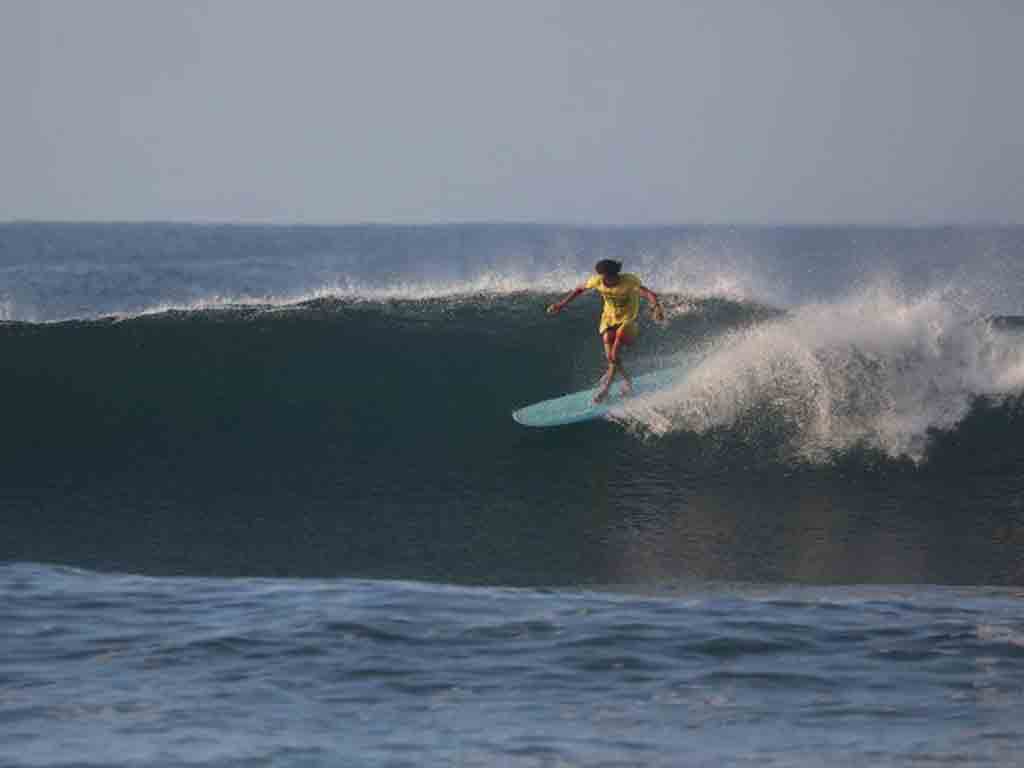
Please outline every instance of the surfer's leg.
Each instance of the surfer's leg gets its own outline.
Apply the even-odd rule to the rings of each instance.
[[[623,380],[622,394],[627,395],[632,393],[632,382],[621,362],[621,361],[609,363],[609,368],[605,375],[603,376],[598,390],[593,397],[593,402],[598,403],[602,401],[606,398],[616,374],[620,375]]]
[[[614,378],[617,367],[614,358],[615,342],[617,335],[617,326],[608,329],[602,334],[602,338],[608,367],[605,373],[600,380],[597,391],[592,399],[596,403],[602,401],[606,396]]]
[[[625,346],[629,345],[636,336],[636,328],[631,325],[617,326],[608,329],[603,336],[604,345],[609,366],[607,371],[602,378],[598,389],[593,398],[594,402],[600,402],[606,397],[617,373],[622,377],[624,383],[621,394],[627,395],[632,392],[632,383],[631,378],[622,364],[621,354]]]
[[[598,403],[605,399],[610,388],[617,367],[615,363],[609,363],[608,369],[601,379],[597,391],[593,397],[593,402]]]
[[[633,388],[631,379],[620,360],[617,364],[617,370],[623,381],[623,385],[621,391],[621,395],[628,395],[632,394]]]
[[[611,352],[612,359],[615,361],[616,369],[623,380],[622,394],[627,395],[631,394],[633,389],[631,378],[622,363],[622,358],[621,354],[626,346],[630,345],[636,337],[637,332],[635,324],[630,323],[619,327],[617,331]]]
[[[605,330],[605,331],[602,335],[602,339],[606,361],[611,362],[613,358],[613,350],[617,334],[617,330],[618,326],[613,326]]]

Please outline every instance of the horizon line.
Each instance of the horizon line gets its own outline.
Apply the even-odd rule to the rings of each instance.
[[[560,229],[594,230],[689,229],[765,229],[782,228],[805,229],[840,228],[857,229],[1012,229],[1024,227],[1024,222],[989,220],[944,221],[940,220],[851,220],[847,221],[803,220],[757,221],[750,220],[680,221],[658,221],[629,223],[587,222],[567,220],[521,219],[461,219],[439,220],[360,220],[352,221],[308,220],[280,220],[144,218],[81,218],[58,219],[20,217],[0,220],[0,226],[22,225],[115,226],[194,226],[225,227],[307,228],[406,228],[510,227],[515,226]]]

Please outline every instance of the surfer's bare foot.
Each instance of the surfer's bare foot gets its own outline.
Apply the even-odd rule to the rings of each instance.
[[[607,397],[608,391],[608,387],[603,387],[597,391],[592,398],[592,402],[596,404],[601,402]]]
[[[633,394],[633,388],[630,383],[624,382],[621,388],[620,393],[624,398]]]

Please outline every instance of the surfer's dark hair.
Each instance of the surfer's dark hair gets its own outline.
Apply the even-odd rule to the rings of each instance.
[[[622,267],[622,263],[611,259],[605,259],[598,262],[595,266],[595,270],[598,274],[612,276],[618,275]]]

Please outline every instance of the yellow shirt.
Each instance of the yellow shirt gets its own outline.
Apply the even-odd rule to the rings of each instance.
[[[637,321],[640,310],[640,294],[639,289],[642,284],[639,278],[633,274],[621,273],[615,286],[605,286],[602,275],[594,275],[585,283],[585,288],[599,291],[604,303],[598,332],[603,334],[608,327],[615,326],[624,326]]]

